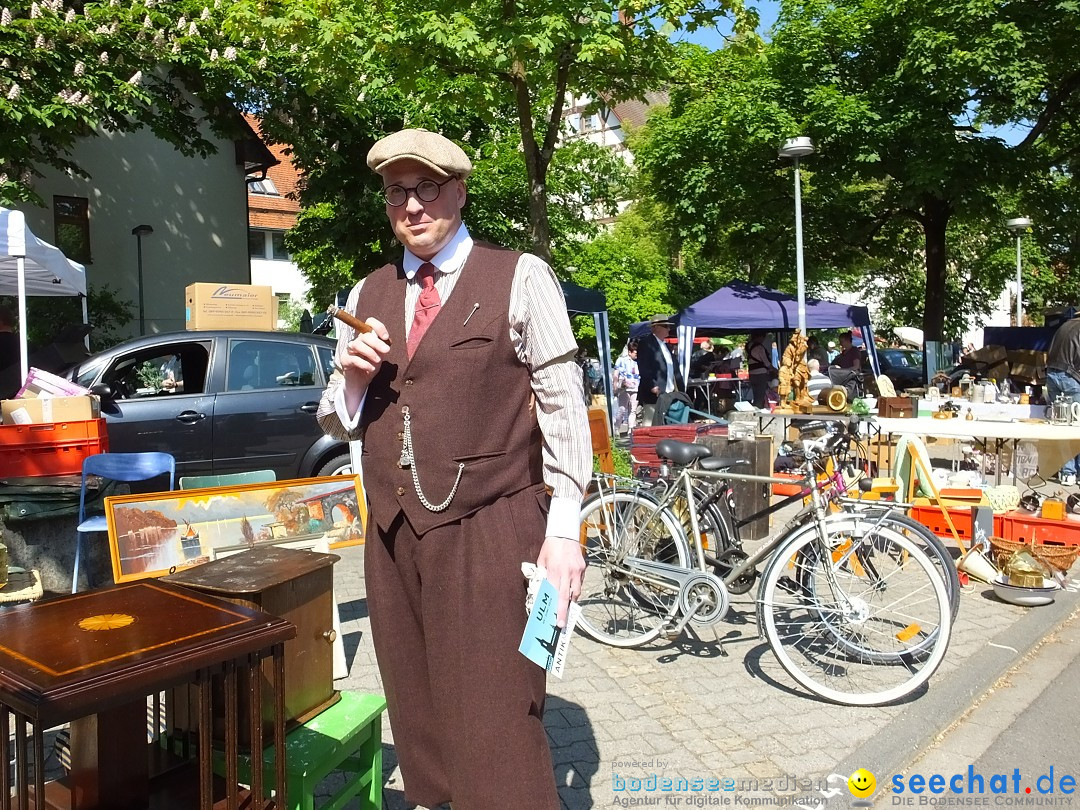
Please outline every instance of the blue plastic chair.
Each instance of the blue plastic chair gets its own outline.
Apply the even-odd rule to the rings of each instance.
[[[171,454],[162,452],[138,452],[134,453],[105,453],[90,456],[83,460],[76,547],[72,583],[72,593],[77,593],[81,555],[85,534],[108,531],[107,519],[104,515],[86,516],[86,484],[88,476],[95,475],[117,481],[130,482],[146,480],[168,473],[170,491],[175,490],[175,459]]]

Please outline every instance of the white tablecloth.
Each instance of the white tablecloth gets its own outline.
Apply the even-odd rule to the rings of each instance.
[[[907,419],[875,417],[873,421],[883,433],[892,435],[909,434],[922,437],[927,436],[993,440],[997,449],[1007,443],[1015,444],[1026,440],[1034,442],[1038,450],[1039,472],[1045,479],[1055,474],[1067,459],[1080,453],[1080,425],[1053,425],[1046,422],[993,421],[976,419],[968,421],[962,417],[951,419],[938,419],[927,417]]]

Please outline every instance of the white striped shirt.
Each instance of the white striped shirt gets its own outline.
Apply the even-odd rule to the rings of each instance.
[[[576,348],[562,291],[551,268],[539,258],[527,253],[520,255],[512,285],[509,312],[509,333],[516,355],[530,369],[532,390],[536,399],[536,413],[543,440],[544,481],[554,493],[548,519],[547,536],[578,538],[580,502],[592,472],[592,450],[580,370],[574,361]],[[344,402],[344,379],[338,357],[355,337],[355,331],[341,323],[336,325],[338,339],[334,373],[319,405],[318,420],[326,434],[345,440],[359,440],[359,419],[363,404],[350,417]],[[430,260],[436,266],[435,287],[443,304],[450,298],[474,242],[463,224],[450,242]],[[402,262],[408,280],[404,305],[406,330],[410,329],[421,288],[414,278],[423,261],[406,250]],[[363,279],[351,290],[345,309],[355,312]]]

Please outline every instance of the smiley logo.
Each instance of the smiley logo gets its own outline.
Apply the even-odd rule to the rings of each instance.
[[[864,768],[861,768],[851,774],[848,780],[848,788],[852,795],[858,798],[865,798],[871,795],[874,791],[876,787],[876,780],[873,774]]]

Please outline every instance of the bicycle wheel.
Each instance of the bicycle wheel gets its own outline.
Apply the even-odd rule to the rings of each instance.
[[[882,507],[870,507],[856,511],[837,512],[826,516],[826,523],[831,526],[830,532],[848,532],[852,539],[863,537],[881,525],[902,533],[930,557],[945,586],[950,606],[950,616],[954,622],[958,614],[960,595],[960,585],[955,563],[945,544],[924,525],[904,514],[891,510],[882,518]],[[798,529],[796,533],[817,532],[812,520]],[[841,524],[848,528],[840,528]]]
[[[657,510],[657,502],[638,493],[615,491],[593,496],[583,503],[581,514],[581,540],[587,563],[579,604],[581,612],[577,625],[583,632],[598,641],[617,647],[634,647],[648,643],[659,635],[677,599],[678,588],[632,573],[623,562],[627,556],[666,563],[687,569],[690,559],[689,547],[676,518],[667,509]]]
[[[866,706],[892,703],[914,692],[933,675],[946,653],[951,631],[951,616],[945,586],[929,556],[901,532],[879,527],[872,538],[855,540],[830,526],[828,546],[823,546],[815,532],[800,532],[783,541],[770,560],[762,579],[758,611],[760,625],[773,652],[786,671],[803,687],[823,698],[840,704]],[[867,550],[875,568],[872,575],[856,550]]]
[[[701,544],[706,552],[714,556],[733,548],[742,548],[735,538],[734,532],[725,516],[721,507],[710,499],[708,490],[696,486],[694,491]],[[675,496],[670,508],[679,520],[688,542],[693,538],[688,505],[685,495],[681,494]]]

